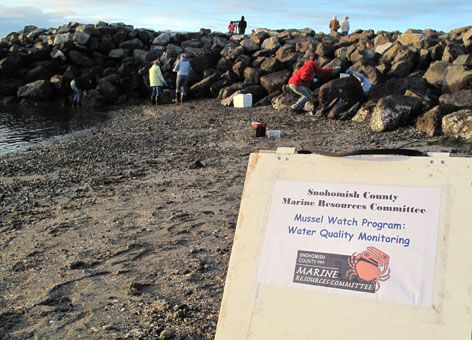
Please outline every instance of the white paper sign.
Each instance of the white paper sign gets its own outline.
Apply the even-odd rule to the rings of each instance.
[[[440,205],[440,188],[360,185],[350,184],[277,181],[274,186],[272,201],[258,277],[259,283],[289,287],[311,289],[422,306],[431,306],[433,290]]]

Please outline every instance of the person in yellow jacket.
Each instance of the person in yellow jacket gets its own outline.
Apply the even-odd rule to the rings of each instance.
[[[151,103],[158,105],[161,103],[161,99],[163,90],[163,86],[167,86],[167,83],[164,78],[161,71],[160,66],[160,60],[154,60],[153,64],[149,70],[149,78],[151,90]]]

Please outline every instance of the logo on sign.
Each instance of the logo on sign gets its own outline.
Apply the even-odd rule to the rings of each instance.
[[[294,275],[293,282],[297,283],[351,290],[370,293],[375,293],[380,287],[380,282],[390,279],[389,255],[374,247],[367,247],[367,249],[361,253],[355,253],[350,256],[348,255],[323,253],[299,250],[297,256]]]
[[[390,278],[389,257],[387,254],[372,246],[369,246],[366,250],[359,254],[355,252],[348,260],[350,268],[347,274],[348,280],[352,281],[356,276],[364,281],[374,281],[376,291],[381,287],[379,282],[388,280]]]

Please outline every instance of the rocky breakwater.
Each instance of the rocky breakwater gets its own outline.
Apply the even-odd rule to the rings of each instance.
[[[445,33],[428,30],[408,30],[404,33],[394,32],[355,31],[349,36],[328,35],[308,29],[298,30],[277,30],[257,29],[250,35],[230,35],[203,29],[194,33],[175,33],[138,29],[128,25],[99,22],[94,25],[71,24],[48,30],[28,26],[22,32],[11,33],[0,41],[0,97],[4,102],[57,101],[68,102],[71,93],[69,82],[77,72],[90,81],[83,104],[92,107],[123,103],[134,98],[144,98],[149,95],[147,73],[151,60],[160,59],[164,75],[171,87],[165,91],[164,102],[170,103],[176,79],[172,69],[178,55],[185,52],[190,58],[193,69],[190,78],[191,94],[194,98],[217,97],[225,107],[231,105],[234,94],[252,93],[255,105],[271,105],[278,110],[284,110],[297,99],[286,85],[288,78],[301,63],[307,51],[315,50],[320,57],[321,67],[341,66],[341,72],[348,68],[363,73],[374,86],[365,95],[358,80],[353,76],[339,79],[339,72],[321,76],[313,88],[315,102],[307,105],[306,110],[335,119],[351,119],[358,122],[369,121],[370,128],[377,132],[393,130],[404,125],[416,124],[417,129],[431,136],[446,134],[470,140],[472,135],[472,26]]]

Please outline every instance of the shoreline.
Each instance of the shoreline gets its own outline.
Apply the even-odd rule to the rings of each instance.
[[[274,150],[278,146],[290,146],[305,150],[346,151],[363,148],[393,148],[408,144],[410,148],[426,151],[450,151],[472,155],[472,144],[446,138],[428,138],[410,126],[379,134],[370,131],[367,122],[337,121],[311,116],[295,116],[268,106],[245,109],[222,107],[217,100],[200,100],[178,105],[164,105],[157,108],[147,105],[133,105],[110,108],[108,120],[88,132],[17,154],[0,157],[0,235],[0,276],[4,279],[0,286],[0,338],[91,338],[176,338],[213,339],[215,331],[249,154],[261,150]],[[253,120],[267,121],[269,129],[281,129],[282,135],[278,142],[255,137],[250,125]]]

